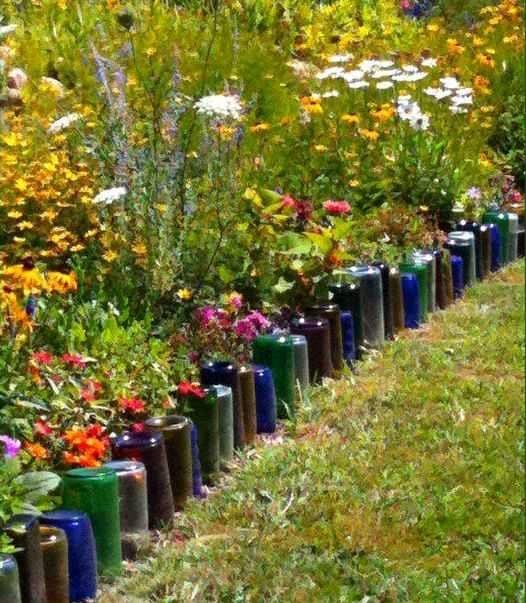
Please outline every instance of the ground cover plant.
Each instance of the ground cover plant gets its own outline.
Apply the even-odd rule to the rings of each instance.
[[[292,436],[280,444],[257,447],[244,467],[229,480],[228,488],[204,504],[197,503],[179,520],[175,537],[170,533],[151,559],[143,563],[122,586],[121,594],[107,595],[105,601],[118,601],[125,591],[129,600],[291,601],[394,600],[401,601],[522,600],[523,557],[522,538],[524,421],[520,403],[523,398],[524,279],[521,266],[512,268],[496,278],[471,290],[466,301],[434,319],[427,329],[404,336],[387,347],[382,356],[363,363],[353,381],[333,381],[307,398]]]

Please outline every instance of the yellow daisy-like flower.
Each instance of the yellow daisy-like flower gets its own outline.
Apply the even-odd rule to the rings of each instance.
[[[328,146],[327,148],[326,146],[321,144],[318,144],[313,147],[316,152],[322,153],[328,150]]]
[[[358,115],[354,114],[345,114],[340,117],[341,121],[349,125],[356,125],[360,123],[360,118]]]
[[[23,221],[16,225],[19,230],[29,230],[33,229],[34,225],[32,222],[28,221]]]
[[[113,262],[118,256],[118,254],[111,250],[109,250],[105,253],[104,253],[102,257],[109,263]]]
[[[183,289],[179,289],[176,293],[180,300],[184,301],[188,301],[192,299],[193,295],[192,291],[186,288],[181,288]]]
[[[141,242],[136,244],[132,247],[132,250],[136,255],[141,256],[145,256],[147,252],[147,249],[145,244]]]
[[[359,132],[360,135],[370,141],[377,141],[379,137],[379,133],[378,132],[374,130],[364,129],[360,129]]]
[[[254,133],[259,133],[267,131],[271,128],[271,125],[267,123],[260,123],[250,127],[250,131]]]
[[[8,212],[8,217],[14,219],[18,219],[23,216],[22,212],[15,210],[13,210]]]

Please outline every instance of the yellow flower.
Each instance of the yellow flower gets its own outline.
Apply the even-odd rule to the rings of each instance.
[[[380,109],[374,110],[370,112],[373,117],[375,121],[382,123],[390,120],[394,116],[395,112],[394,108],[390,105],[383,105]]]
[[[235,132],[234,128],[227,126],[221,125],[218,127],[218,131],[221,139],[226,141],[231,140]]]
[[[15,182],[14,186],[17,190],[21,192],[25,192],[27,190],[28,186],[26,181],[22,178],[18,178]]]
[[[452,54],[461,54],[465,51],[464,47],[460,45],[456,39],[449,38],[447,41],[447,48],[449,53]]]
[[[186,288],[182,288],[177,291],[177,295],[181,301],[188,301],[192,299],[193,295],[192,291]]]
[[[156,49],[152,47],[149,47],[146,51],[146,55],[149,57],[151,57],[155,55],[156,53]]]
[[[29,230],[33,229],[34,226],[32,222],[28,221],[23,221],[16,225],[19,230]]]
[[[17,219],[21,217],[22,217],[23,213],[16,210],[13,210],[7,213],[8,217],[13,219]]]
[[[136,255],[141,256],[145,256],[147,252],[147,249],[145,244],[141,242],[139,242],[132,247],[132,249]]]
[[[303,108],[307,113],[312,114],[323,114],[323,109],[321,105],[319,96],[314,95],[310,96],[301,97],[300,101]]]
[[[66,274],[58,272],[50,272],[47,279],[48,283],[48,287],[49,291],[53,292],[57,292],[63,294],[73,291],[77,291],[77,281],[75,273],[73,272]]]
[[[360,135],[368,140],[373,141],[374,141],[378,140],[379,136],[378,132],[374,130],[364,129],[360,129],[359,132]]]
[[[324,145],[318,144],[313,146],[314,150],[321,153],[326,151],[329,149]]]
[[[436,23],[429,23],[426,28],[429,32],[437,32],[440,30],[440,26]]]
[[[102,257],[109,263],[113,262],[119,256],[114,251],[110,250],[109,250],[105,253],[104,253]]]
[[[271,125],[267,123],[260,123],[250,127],[250,131],[254,133],[258,133],[268,131],[271,127]]]
[[[341,121],[349,125],[355,125],[359,124],[360,120],[359,116],[355,114],[345,114],[341,116]]]
[[[489,68],[494,68],[495,66],[495,62],[493,58],[489,55],[488,54],[478,53],[476,56],[477,61],[482,65]]]

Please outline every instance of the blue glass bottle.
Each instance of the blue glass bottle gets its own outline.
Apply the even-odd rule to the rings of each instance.
[[[350,367],[356,359],[356,352],[354,334],[354,325],[352,313],[349,311],[342,311],[340,316],[342,335],[343,353],[344,359]]]
[[[457,299],[462,298],[465,285],[464,268],[464,262],[462,257],[451,254],[451,261],[453,284],[454,298]]]
[[[271,368],[258,364],[253,364],[255,382],[256,396],[257,424],[257,433],[274,433],[276,429],[277,405],[276,396]]]
[[[88,599],[95,599],[97,588],[96,553],[94,536],[90,520],[86,514],[80,511],[61,509],[45,513],[41,519],[41,523],[61,529],[65,532],[68,542],[69,574],[70,596],[72,603],[82,602]]]
[[[491,242],[491,271],[494,272],[499,270],[501,266],[501,254],[500,252],[501,248],[500,233],[499,229],[497,225],[493,223],[486,224],[490,228]]]
[[[401,272],[401,280],[403,297],[404,315],[404,320],[405,328],[417,329],[420,325],[420,297],[418,277],[415,273],[411,273]]]

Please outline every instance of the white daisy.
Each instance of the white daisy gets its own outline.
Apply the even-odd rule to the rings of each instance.
[[[418,67],[417,67],[413,65],[403,65],[402,68],[403,71],[409,73],[414,73],[419,71]]]
[[[113,203],[121,198],[127,194],[127,189],[124,187],[113,187],[115,188],[106,189],[99,192],[93,199],[93,203],[101,205],[109,205]]]
[[[450,76],[442,78],[441,77],[440,81],[444,87],[445,88],[454,90],[461,87],[460,83],[455,77],[451,77]]]
[[[393,87],[394,85],[392,82],[388,81],[382,81],[377,83],[376,84],[376,88],[380,90],[385,90]]]
[[[362,80],[365,74],[362,70],[353,70],[346,72],[343,73],[342,78],[343,79],[347,82]]]
[[[52,135],[60,132],[66,129],[71,125],[77,121],[81,119],[81,115],[77,113],[70,113],[55,121],[48,127],[47,133]]]
[[[332,98],[337,97],[339,96],[339,92],[336,90],[331,90],[326,92],[321,95],[322,98]]]
[[[467,105],[472,105],[473,103],[473,98],[470,96],[452,96],[451,101],[454,105],[458,106]]]
[[[436,67],[437,65],[437,60],[433,58],[425,58],[421,60],[421,64],[423,67],[432,68]]]
[[[392,77],[392,76],[400,74],[400,70],[398,69],[382,69],[375,71],[370,76],[374,79],[378,79]]]
[[[424,93],[437,99],[438,100],[442,100],[440,99],[446,98],[452,95],[452,91],[451,90],[447,90],[440,88],[435,88],[429,87],[425,89],[424,88]]]
[[[320,80],[329,79],[335,79],[343,77],[345,71],[342,67],[336,66],[334,67],[329,67],[323,70],[317,74],[316,78]]]
[[[329,62],[333,64],[344,63],[348,62],[353,59],[353,55],[351,54],[337,54],[330,57],[329,58]]]
[[[358,89],[370,87],[368,82],[364,80],[361,80],[359,81],[348,82],[348,87],[352,89]]]

